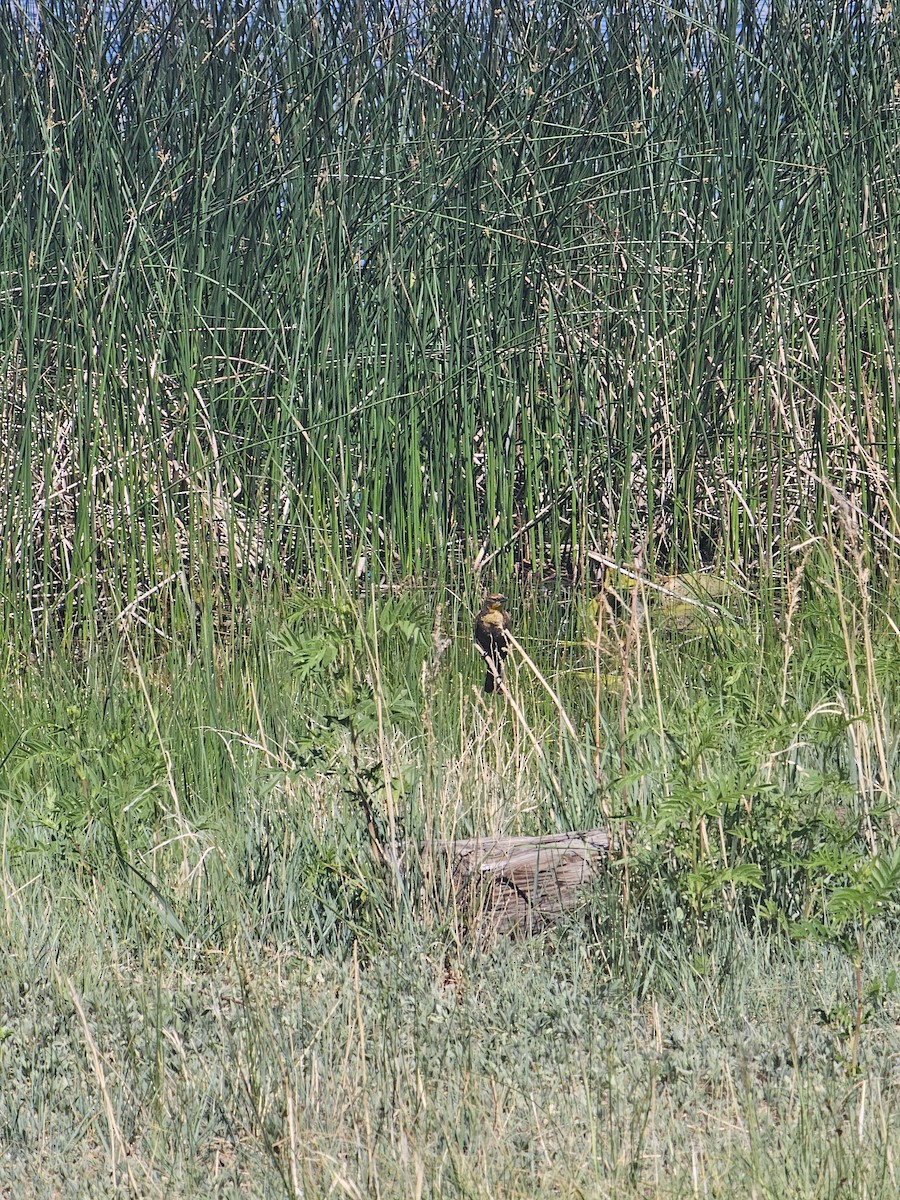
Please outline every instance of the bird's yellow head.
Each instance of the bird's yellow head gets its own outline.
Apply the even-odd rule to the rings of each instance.
[[[486,597],[485,602],[485,610],[493,612],[504,608],[507,603],[507,597],[500,594],[491,594]]]

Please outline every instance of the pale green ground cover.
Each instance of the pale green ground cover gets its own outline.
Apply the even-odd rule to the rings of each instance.
[[[803,950],[727,927],[709,935],[702,968],[693,964],[692,945],[656,934],[642,952],[659,959],[660,988],[642,996],[605,961],[604,924],[498,950],[485,959],[447,958],[446,944],[412,929],[339,962],[246,936],[213,953],[178,952],[122,935],[132,899],[108,884],[57,895],[53,915],[45,892],[30,905],[28,929],[14,927],[0,1000],[3,1010],[2,1176],[11,1196],[525,1196],[893,1197],[897,1193],[899,1005],[895,993],[864,1024],[858,1073],[849,1075],[840,1029],[821,1017],[850,1001],[848,966],[833,950]],[[866,955],[865,974],[884,976],[897,960],[893,938]]]

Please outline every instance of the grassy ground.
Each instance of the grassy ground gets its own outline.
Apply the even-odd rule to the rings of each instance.
[[[784,605],[777,637],[762,606],[737,593],[701,620],[633,600],[596,633],[597,606],[563,596],[521,595],[513,603],[524,653],[510,671],[510,696],[484,703],[465,604],[427,597],[414,590],[384,600],[295,596],[280,613],[262,608],[235,633],[155,656],[126,639],[79,663],[9,664],[3,683],[0,781],[5,799],[1,870],[6,968],[0,975],[0,1176],[7,1196],[296,1196],[887,1197],[897,1194],[899,1007],[894,911],[900,864],[892,855],[894,636],[886,616],[819,587]],[[383,836],[416,839],[424,830],[532,832],[607,822],[618,837],[608,875],[583,909],[540,939],[476,947],[446,898],[424,896],[411,869],[399,889],[374,863],[364,814],[368,805]]]
[[[578,927],[538,942],[503,945],[483,960],[448,954],[445,942],[411,929],[367,955],[360,950],[341,961],[311,957],[299,947],[265,945],[250,933],[218,951],[180,953],[123,936],[121,888],[71,887],[53,914],[44,901],[29,906],[27,926],[17,925],[4,989],[4,1174],[12,1195],[272,1196],[305,1195],[850,1197],[896,1195],[898,1006],[892,997],[865,1023],[858,1074],[850,1075],[838,1021],[822,1016],[848,1003],[847,963],[828,949],[802,950],[725,925],[710,936],[701,966],[685,943],[653,937],[666,985],[640,999],[604,954],[606,912],[595,929]],[[873,946],[865,970],[883,976],[896,960],[894,945]]]

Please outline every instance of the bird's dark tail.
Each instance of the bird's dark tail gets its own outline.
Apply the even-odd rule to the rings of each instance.
[[[488,660],[488,666],[483,689],[486,694],[491,694],[498,690],[500,682],[502,679],[502,671],[499,663],[495,664]]]

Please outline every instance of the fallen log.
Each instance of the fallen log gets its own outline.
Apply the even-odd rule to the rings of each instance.
[[[449,883],[458,906],[482,933],[529,935],[548,927],[576,905],[592,881],[598,877],[609,850],[609,836],[605,830],[597,829],[529,837],[484,837],[456,840],[437,839],[427,842],[422,851],[427,874]]]

